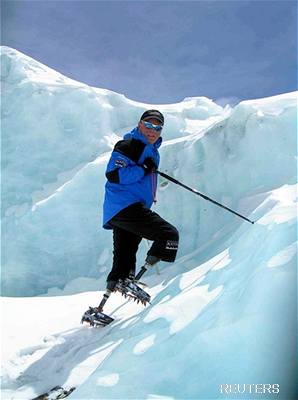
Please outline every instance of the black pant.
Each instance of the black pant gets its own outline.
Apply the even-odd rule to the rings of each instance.
[[[136,260],[136,255],[139,244],[143,238],[153,241],[153,243],[147,254],[158,258],[163,261],[174,262],[176,257],[178,247],[179,235],[177,229],[159,216],[158,214],[143,206],[142,203],[134,203],[121,211],[109,221],[113,228],[113,240],[114,244],[113,259],[113,267],[107,278],[107,281],[116,281],[119,279],[125,279],[131,272],[135,274]]]

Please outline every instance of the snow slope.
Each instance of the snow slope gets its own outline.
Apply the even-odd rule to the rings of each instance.
[[[161,170],[256,221],[254,226],[162,179],[159,184],[157,211],[179,228],[181,239],[178,260],[174,265],[160,264],[160,275],[153,273],[146,278],[153,299],[151,308],[125,302],[118,294],[112,297],[105,310],[117,319],[110,327],[96,330],[77,325],[81,315],[89,305],[96,305],[101,297],[96,289],[103,289],[105,276],[111,264],[111,234],[101,229],[101,210],[105,165],[112,147],[122,134],[135,125],[141,113],[152,105],[136,103],[108,90],[93,88],[69,79],[11,48],[2,49],[3,120],[2,157],[3,213],[2,217],[4,245],[2,274],[3,343],[2,395],[6,398],[29,399],[57,385],[78,387],[69,397],[75,399],[140,399],[175,398],[183,399],[252,398],[278,398],[275,393],[222,394],[220,384],[279,384],[279,399],[295,399],[296,392],[296,289],[297,209],[296,136],[297,92],[264,99],[245,101],[233,108],[222,108],[206,98],[189,98],[175,105],[153,105],[165,114],[166,121],[161,152]],[[140,266],[147,248],[145,242],[138,257]]]

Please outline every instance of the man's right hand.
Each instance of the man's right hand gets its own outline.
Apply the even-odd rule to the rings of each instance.
[[[145,172],[145,174],[152,173],[150,172],[155,172],[157,170],[157,166],[154,161],[151,157],[147,157],[144,161],[142,166]]]

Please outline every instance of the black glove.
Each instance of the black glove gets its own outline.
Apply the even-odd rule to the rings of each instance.
[[[157,166],[154,161],[151,157],[147,157],[144,161],[142,166],[146,174],[153,172],[157,169]]]

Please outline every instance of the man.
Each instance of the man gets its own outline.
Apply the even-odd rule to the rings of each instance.
[[[143,113],[137,126],[129,133],[125,134],[123,140],[117,142],[111,155],[106,172],[107,182],[105,188],[105,196],[103,210],[103,228],[108,229],[113,229],[113,264],[112,269],[107,278],[107,290],[112,291],[119,288],[119,282],[127,286],[127,282],[135,282],[130,288],[139,288],[136,284],[145,271],[159,261],[174,262],[176,257],[179,237],[177,229],[150,209],[155,199],[157,184],[157,170],[160,158],[158,150],[162,142],[161,134],[164,123],[164,116],[157,110],[148,110]],[[143,237],[154,242],[147,254],[145,264],[139,274],[135,277],[136,259],[136,253]],[[139,296],[132,290],[134,296]]]

